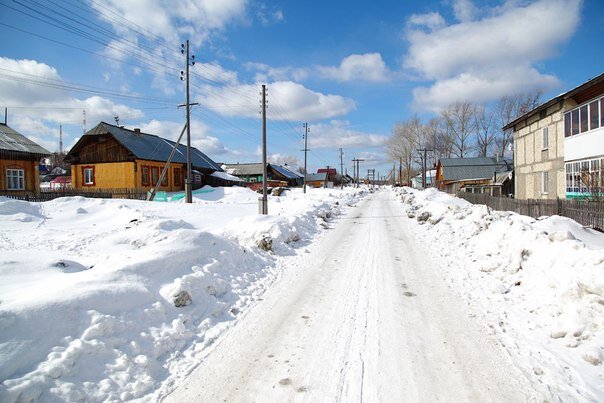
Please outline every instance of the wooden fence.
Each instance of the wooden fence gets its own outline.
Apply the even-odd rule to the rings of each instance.
[[[42,189],[39,193],[29,192],[0,192],[0,196],[20,200],[35,202],[43,202],[62,197],[66,197],[79,196],[91,198],[118,198],[125,199],[146,200],[147,193],[146,190],[138,189],[92,189],[84,191],[69,189],[54,190]]]
[[[457,196],[466,200],[474,204],[484,204],[496,210],[505,211],[512,211],[535,218],[542,216],[558,215],[568,217],[576,221],[582,225],[596,229],[600,231],[604,231],[604,203],[600,201],[591,201],[584,199],[559,199],[553,200],[531,199],[523,200],[501,197],[494,197],[487,194],[476,194],[464,192],[458,192]]]

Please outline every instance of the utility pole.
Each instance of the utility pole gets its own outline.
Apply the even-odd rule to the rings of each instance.
[[[364,161],[364,159],[360,159],[356,158],[352,160],[355,164],[356,162],[356,186],[358,189],[359,185],[359,166],[360,162]]]
[[[263,84],[261,93],[262,97],[262,152],[263,174],[263,181],[262,185],[263,191],[262,200],[260,208],[260,214],[267,215],[268,213],[267,186],[267,158],[266,135],[266,85]]]
[[[83,110],[83,134],[87,133],[86,132],[86,110]]]
[[[427,186],[426,175],[426,173],[427,151],[434,151],[428,149],[424,147],[425,148],[416,150],[420,153],[420,157],[422,165],[422,187],[424,190]]]
[[[63,153],[63,147],[62,130],[62,124],[60,124],[60,133],[59,150],[59,155],[62,155]]]
[[[304,149],[301,151],[304,151],[304,178],[303,193],[306,193],[307,174],[307,154],[308,148],[307,143],[309,130],[308,123],[303,123],[303,126],[305,130],[305,134],[303,135],[304,139]]]
[[[187,141],[187,149],[186,153],[187,161],[187,175],[185,179],[185,203],[192,203],[192,168],[191,163],[190,140],[190,104],[189,71],[189,67],[195,65],[195,55],[190,56],[189,43],[187,39],[186,44],[181,44],[181,53],[186,55],[186,78],[182,78],[184,73],[182,70],[180,79],[186,81],[186,119]]]
[[[340,174],[341,178],[341,189],[343,189],[344,185],[344,181],[343,164],[343,149],[341,148],[339,148],[340,154],[340,160],[341,170]]]
[[[402,177],[402,157],[400,157],[399,160],[399,185],[402,186],[403,186]]]

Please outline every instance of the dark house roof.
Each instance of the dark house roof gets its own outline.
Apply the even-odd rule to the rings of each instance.
[[[322,181],[326,181],[327,179],[327,175],[329,175],[325,172],[321,173],[311,174],[306,175],[306,180],[307,182]]]
[[[263,167],[262,163],[240,163],[242,164],[236,163],[238,164],[224,164],[223,166],[226,172],[232,175],[237,176],[249,176],[254,175],[261,176],[263,173]]]
[[[530,111],[512,121],[501,129],[504,130],[512,129],[520,122],[542,112],[555,105],[562,102],[567,99],[571,98],[576,100],[578,104],[585,102],[598,95],[604,86],[604,73],[593,78],[569,91],[559,95],[542,104]]]
[[[242,163],[240,164],[224,164],[223,167],[229,174],[237,176],[263,176],[263,163]],[[295,180],[300,179],[303,177],[283,166],[269,163],[266,168],[277,173],[289,180]]]
[[[42,147],[3,123],[0,123],[0,155],[18,157],[19,155],[32,158],[37,159],[50,155],[51,153]]]
[[[285,177],[290,180],[295,180],[302,179],[302,176],[301,176],[285,167],[280,165],[273,164],[269,164],[270,167]]]
[[[513,162],[504,159],[488,158],[477,157],[475,158],[457,158],[441,159],[439,162],[442,168],[442,174],[445,181],[469,180],[478,179],[486,179],[493,178],[495,172],[508,172],[513,170]]]
[[[174,148],[175,142],[158,136],[141,132],[137,130],[131,130],[101,122],[81,137],[76,144],[65,157],[65,161],[71,162],[78,151],[86,142],[91,136],[110,135],[119,143],[128,150],[132,157],[138,159],[163,162],[168,160],[170,154]],[[191,162],[193,167],[214,171],[223,171],[222,168],[202,152],[191,146]],[[180,163],[187,163],[186,150],[186,144],[180,143],[171,162]]]

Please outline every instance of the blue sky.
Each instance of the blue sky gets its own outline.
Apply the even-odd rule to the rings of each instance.
[[[487,104],[503,96],[533,89],[544,89],[544,100],[602,73],[601,39],[604,35],[604,2],[597,0],[488,1],[454,0],[428,1],[297,1],[201,0],[185,2],[162,0],[0,0],[0,106],[9,108],[9,125],[53,151],[58,149],[59,124],[63,124],[65,149],[70,147],[82,134],[82,110],[86,110],[88,130],[102,120],[112,123],[117,114],[122,125],[175,139],[184,123],[184,111],[175,107],[184,101],[184,84],[177,78],[185,63],[179,45],[189,38],[197,63],[192,69],[192,98],[201,105],[193,110],[192,143],[218,162],[251,162],[260,160],[259,92],[261,83],[269,86],[268,153],[274,161],[297,166],[302,165],[302,122],[310,123],[309,172],[326,165],[339,166],[339,147],[343,148],[345,165],[351,172],[351,158],[365,158],[361,173],[372,167],[384,175],[392,165],[385,155],[384,144],[395,124],[416,114],[426,119],[450,102],[464,100]]]

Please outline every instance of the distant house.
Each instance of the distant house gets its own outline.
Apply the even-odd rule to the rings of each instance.
[[[433,187],[435,182],[436,174],[437,169],[426,170],[426,187]],[[411,180],[411,184],[413,188],[420,189],[422,188],[422,174],[420,173],[412,178]]]
[[[328,174],[327,172],[311,174],[306,175],[306,182],[307,186],[318,188],[322,187],[325,188],[332,188],[334,183],[329,181]]]
[[[241,179],[246,182],[248,187],[255,189],[261,185],[263,178],[263,163],[238,163],[236,164],[223,164],[222,167],[228,173]],[[268,186],[272,187],[281,186],[301,186],[303,183],[303,177],[299,174],[282,165],[267,163],[267,178]]]
[[[119,188],[136,189],[149,189],[155,186],[174,146],[175,142],[155,135],[144,133],[137,129],[131,130],[101,122],[79,139],[66,156],[65,161],[71,163],[72,188],[77,189],[88,189],[92,188],[107,189]],[[228,185],[217,173],[223,172],[222,168],[198,149],[191,147],[192,176],[193,188],[198,188],[208,184],[213,186]],[[183,191],[186,172],[186,146],[180,143],[159,189],[163,191]]]
[[[52,154],[45,149],[8,126],[4,123],[0,123],[0,190],[12,193],[39,193],[39,163],[41,159]]]
[[[488,189],[488,192],[495,196],[510,194],[513,189],[512,182],[506,182],[504,187],[502,183],[497,184],[497,179],[498,175],[504,175],[512,179],[513,166],[511,161],[503,159],[475,157],[477,158],[451,158],[439,160],[436,169],[436,186],[441,190],[451,193],[455,193],[461,190],[466,191],[481,193]]]
[[[62,190],[71,189],[72,177],[70,176],[58,176],[50,181],[50,189],[53,190]]]
[[[502,130],[514,130],[514,164],[516,168],[516,197],[520,199],[548,199],[581,197],[591,192],[584,178],[588,175],[596,182],[600,181],[599,188],[604,188],[604,121],[604,73],[569,91],[551,99],[506,125]]]

